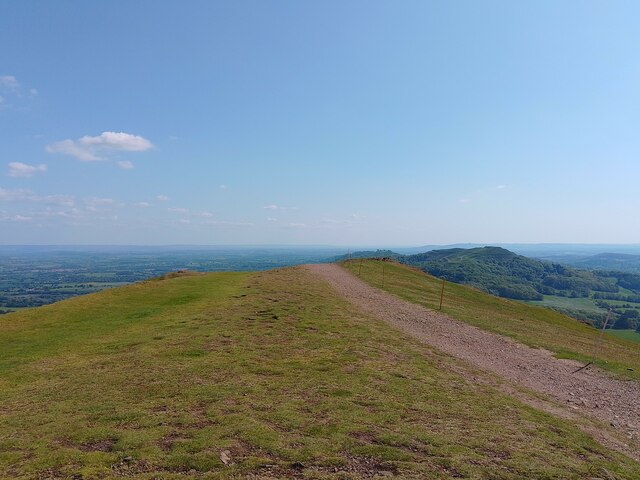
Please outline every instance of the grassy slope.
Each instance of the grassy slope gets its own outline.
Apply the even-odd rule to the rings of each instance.
[[[460,475],[470,478],[577,478],[596,477],[639,478],[640,465],[605,449],[567,423],[525,406],[487,387],[470,383],[453,371],[463,368],[450,359],[357,312],[301,268],[258,273],[220,273],[148,282],[64,301],[57,304],[0,317],[0,478],[109,478],[127,476],[142,478],[234,478],[250,473],[279,478],[369,478],[378,473],[395,473],[404,478],[447,478]],[[219,454],[228,450],[232,465],[225,466]]]
[[[571,318],[547,308],[533,306],[492,296],[465,286],[446,282],[443,311],[454,318],[500,334],[509,336],[528,345],[545,348],[554,352],[560,357],[577,359],[586,362],[591,361],[598,331]],[[431,308],[438,308],[442,281],[421,271],[398,264],[385,262],[385,280],[384,289],[407,300]],[[640,349],[636,343],[613,337],[605,336],[596,361],[600,366],[623,375],[640,379]],[[349,270],[360,275],[363,280],[377,287],[382,287],[382,261],[365,260],[361,267],[359,259],[344,263]]]

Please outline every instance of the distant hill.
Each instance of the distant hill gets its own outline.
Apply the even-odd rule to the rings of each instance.
[[[401,261],[438,277],[455,282],[474,286],[492,294],[503,297],[522,300],[541,300],[543,295],[580,296],[588,296],[591,291],[606,292],[617,292],[618,288],[614,280],[598,276],[591,272],[572,268],[560,264],[533,259],[519,255],[500,247],[482,247],[469,249],[457,248],[433,251],[403,257]]]
[[[612,270],[633,273],[640,273],[640,255],[636,255],[619,253],[602,253],[597,255],[585,256],[573,255],[549,257],[549,260],[581,268],[599,270]]]
[[[612,295],[619,291],[617,275],[609,272],[599,274],[551,262],[525,257],[500,247],[478,247],[476,248],[450,248],[430,251],[413,255],[404,255],[388,250],[363,251],[332,258],[333,261],[346,260],[356,258],[389,258],[420,269],[437,277],[458,283],[470,285],[497,296],[519,300],[542,300],[543,295],[556,295],[566,297],[587,297],[593,292],[604,292]]]
[[[326,261],[331,262],[335,262],[353,259],[356,258],[387,258],[396,260],[400,261],[404,256],[396,252],[389,250],[385,250],[377,249],[379,250],[358,251],[351,253],[336,256],[331,258]]]

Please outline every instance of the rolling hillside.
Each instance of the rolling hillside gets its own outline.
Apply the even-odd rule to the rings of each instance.
[[[471,381],[480,374],[452,358],[415,341],[341,300],[327,285],[300,267],[256,273],[183,274],[118,288],[0,317],[0,479],[196,478],[376,478],[387,476],[402,478],[639,478],[640,464],[599,444],[568,422],[524,405],[486,383]],[[480,323],[493,321],[482,314],[489,308],[506,317],[515,305],[456,285],[447,292],[447,302],[459,297],[461,306],[446,303],[446,311],[465,314]],[[384,288],[417,300],[425,287],[438,280],[394,264]],[[617,357],[624,341],[607,341],[602,351],[613,371],[638,364],[636,356]],[[542,328],[540,337],[526,315],[517,322],[529,344],[550,342]],[[576,327],[577,344],[557,345],[561,351],[580,353],[583,332]],[[365,277],[376,281],[377,262],[365,262]],[[517,304],[528,312],[548,312]],[[508,326],[487,326],[507,333]]]
[[[620,253],[601,253],[594,255],[587,256],[573,255],[559,255],[547,258],[547,260],[574,266],[578,268],[604,270],[612,270],[640,274],[640,255]]]
[[[481,247],[483,248],[437,250],[415,255],[403,257],[403,262],[421,269],[433,275],[458,283],[463,283],[477,287],[497,296],[523,300],[542,300],[543,295],[567,294],[575,296],[587,296],[591,291],[618,292],[616,284],[584,270],[578,270],[555,263],[541,261],[522,256],[500,247]]]

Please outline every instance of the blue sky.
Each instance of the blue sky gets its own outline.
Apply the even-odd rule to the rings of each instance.
[[[640,6],[639,2],[385,1],[231,1],[2,2],[0,12],[0,244],[286,244],[399,245],[525,242],[638,243],[640,239],[640,133]]]

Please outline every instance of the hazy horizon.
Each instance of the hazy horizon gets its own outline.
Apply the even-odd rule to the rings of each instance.
[[[221,245],[402,246],[469,244],[637,244],[640,240],[638,180],[640,176],[640,138],[636,133],[640,112],[639,4],[627,2],[392,2],[301,2],[142,1],[101,5],[88,2],[23,1],[5,4],[0,23],[0,155],[0,245]]]

